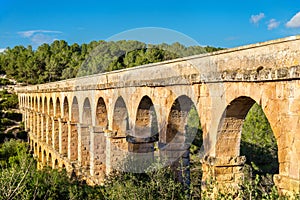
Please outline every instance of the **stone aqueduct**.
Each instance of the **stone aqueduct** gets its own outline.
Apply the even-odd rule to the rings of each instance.
[[[243,120],[252,105],[256,102],[261,106],[269,121],[277,142],[278,148],[279,174],[274,175],[274,181],[281,192],[299,190],[300,184],[300,46],[300,35],[287,38],[210,53],[122,70],[50,83],[16,88],[25,126],[29,133],[29,142],[41,166],[49,165],[55,168],[65,168],[93,183],[100,184],[104,178],[126,154],[126,152],[147,153],[144,155],[165,155],[168,159],[175,160],[179,157],[188,158],[188,146],[186,140],[186,125],[189,111],[194,105],[198,113],[203,131],[203,180],[212,175],[220,183],[229,184],[237,182],[242,176],[241,169],[244,163],[239,150]]]

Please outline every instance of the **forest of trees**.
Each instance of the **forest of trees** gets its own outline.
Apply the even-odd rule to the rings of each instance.
[[[35,50],[30,46],[26,47],[22,46],[16,46],[12,48],[8,48],[2,53],[0,53],[0,73],[6,74],[8,77],[16,79],[19,82],[30,84],[37,84],[61,80],[103,72],[126,68],[151,63],[192,55],[219,50],[222,48],[193,46],[186,47],[178,42],[171,45],[166,44],[152,45],[137,41],[125,41],[125,40],[114,42],[98,41],[93,41],[88,44],[84,44],[80,45],[76,43],[69,45],[65,40],[57,40],[50,44],[44,44],[40,46]]]

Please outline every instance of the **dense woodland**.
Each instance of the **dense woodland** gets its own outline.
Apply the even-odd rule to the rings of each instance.
[[[1,142],[5,141],[0,147],[0,199],[123,199],[210,199],[209,191],[200,191],[201,181],[201,165],[200,160],[202,153],[202,132],[197,112],[194,108],[189,112],[188,130],[197,130],[196,136],[191,147],[191,185],[188,191],[184,186],[177,182],[169,167],[155,171],[151,170],[144,174],[118,173],[108,178],[105,186],[93,187],[88,186],[73,177],[69,178],[65,171],[60,171],[48,169],[37,170],[35,162],[28,150],[28,146],[23,142],[9,139],[26,138],[25,132],[19,129],[18,135],[5,131],[7,126],[11,126],[16,121],[20,121],[20,117],[12,111],[17,105],[18,101],[15,94],[10,93],[4,89],[0,93],[0,112],[1,116],[0,127]],[[30,47],[17,46],[0,53],[0,72],[21,83],[30,84],[44,83],[91,74],[126,68],[149,63],[157,62],[180,57],[219,50],[221,48],[207,47],[186,47],[178,43],[171,44],[149,45],[136,41],[126,41],[110,42],[102,41],[79,45],[75,44],[69,45],[61,39],[49,45],[44,43],[35,50]],[[239,195],[243,199],[278,199],[278,194],[272,180],[272,174],[278,173],[277,144],[268,121],[261,108],[258,104],[254,104],[246,117],[242,132],[241,155],[245,155],[247,159],[247,164],[245,168],[246,178]],[[11,84],[8,79],[0,79],[0,85]],[[227,194],[219,193],[220,198],[236,198]]]
[[[13,48],[9,48],[0,54],[0,72],[4,73],[9,77],[16,79],[19,82],[31,84],[43,83],[67,79],[75,77],[120,69],[177,58],[186,56],[215,51],[221,49],[209,46],[205,47],[195,46],[185,47],[179,43],[175,43],[171,45],[165,44],[153,45],[147,44],[137,41],[120,41],[114,42],[98,41],[93,41],[88,44],[77,45],[77,43],[70,45],[65,40],[57,40],[50,44],[44,44],[40,46],[35,50],[30,46],[26,47],[22,46],[16,46]]]

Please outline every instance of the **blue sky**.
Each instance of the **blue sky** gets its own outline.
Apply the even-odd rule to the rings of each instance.
[[[180,1],[170,0],[132,1],[128,0],[124,1],[76,0],[50,0],[0,0],[0,49],[17,45],[31,45],[35,48],[44,42],[50,43],[56,39],[66,40],[69,44],[76,43],[88,43],[93,40],[106,40],[117,34],[134,29],[140,30],[144,27],[156,27],[173,30],[173,32],[160,33],[160,40],[167,42],[173,33],[181,33],[191,38],[201,45],[209,45],[221,47],[233,47],[300,34],[300,1],[296,0],[229,0],[225,1],[207,0],[190,0]],[[149,37],[145,34],[153,35],[147,28],[144,32],[134,32],[130,35]],[[145,42],[160,42],[153,39]],[[119,39],[127,39],[120,37],[112,37]]]

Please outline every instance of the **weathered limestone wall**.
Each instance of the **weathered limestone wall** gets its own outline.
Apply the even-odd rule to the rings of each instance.
[[[91,183],[99,184],[107,173],[116,168],[128,152],[132,152],[139,156],[142,152],[152,156],[164,156],[173,160],[184,158],[188,164],[188,149],[185,125],[187,121],[187,113],[193,105],[197,110],[203,131],[204,158],[210,159],[203,159],[204,179],[211,176],[221,183],[234,186],[241,176],[241,168],[243,161],[239,154],[239,149],[242,125],[249,108],[256,102],[261,105],[270,123],[278,144],[278,152],[280,167],[279,175],[275,175],[275,182],[281,192],[300,190],[300,136],[296,133],[300,132],[299,119],[300,91],[299,87],[300,71],[300,35],[287,38],[231,49],[208,54],[200,55],[118,71],[45,84],[16,88],[19,97],[20,107],[24,114],[25,127],[29,132],[31,144],[35,154],[43,165],[47,164],[53,167],[64,167],[82,177]]]

